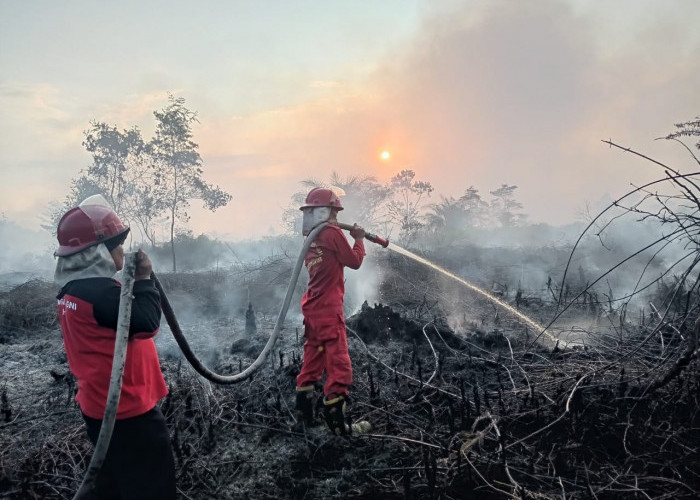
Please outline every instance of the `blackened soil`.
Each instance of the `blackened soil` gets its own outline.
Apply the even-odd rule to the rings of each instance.
[[[593,498],[695,498],[700,488],[698,451],[700,447],[700,376],[697,357],[689,356],[685,365],[664,384],[650,392],[644,390],[674,364],[659,364],[657,345],[639,351],[639,337],[620,338],[613,346],[580,348],[542,347],[523,337],[523,328],[505,324],[454,333],[437,314],[423,321],[412,320],[383,304],[366,305],[346,322],[355,380],[348,417],[351,421],[368,420],[373,428],[369,435],[340,437],[328,434],[319,411],[316,425],[308,429],[296,423],[294,413],[294,378],[299,369],[302,347],[290,327],[266,366],[250,380],[233,386],[215,386],[194,373],[173,347],[166,327],[159,335],[159,350],[170,393],[161,403],[172,435],[181,499],[282,499]],[[60,334],[55,327],[37,331],[12,329],[0,346],[0,496],[4,498],[72,498],[91,454],[73,398],[76,388],[62,352]],[[242,323],[221,321],[182,327],[186,335],[197,337],[193,343],[213,369],[231,374],[248,365],[264,344],[271,325],[261,324],[257,334],[245,336]],[[670,359],[682,360],[690,344],[668,338],[664,346]],[[636,349],[637,356],[619,357]]]

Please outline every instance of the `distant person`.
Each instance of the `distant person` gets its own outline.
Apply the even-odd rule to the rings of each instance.
[[[305,256],[305,265],[309,274],[308,286],[301,303],[304,320],[304,334],[305,338],[301,371],[297,377],[297,396],[296,405],[298,418],[308,425],[313,423],[314,384],[326,373],[323,404],[325,420],[332,433],[340,435],[348,433],[351,429],[345,422],[346,409],[349,402],[349,388],[353,381],[351,361],[349,355],[343,308],[344,292],[344,267],[359,269],[365,255],[364,242],[365,230],[356,225],[349,234],[355,239],[352,248],[341,230],[337,225],[337,213],[343,209],[339,198],[331,189],[315,188],[308,193],[305,203],[300,209],[304,211],[305,235],[313,227],[323,222],[330,222],[315,238]],[[357,426],[353,425],[352,430],[359,432],[366,428],[366,422]]]
[[[86,424],[89,439],[96,444],[104,416],[111,375],[121,290],[121,285],[113,277],[124,265],[124,242],[129,231],[103,197],[98,195],[89,198],[63,215],[57,227],[58,248],[55,281],[62,287],[58,297],[58,313],[69,366],[78,381],[77,401]],[[176,491],[173,454],[168,430],[163,416],[157,404],[167,393],[153,337],[158,333],[161,315],[160,296],[150,276],[152,269],[151,260],[142,250],[137,256],[129,337],[121,394],[111,441],[104,463],[97,477],[94,498],[103,499],[174,499]]]

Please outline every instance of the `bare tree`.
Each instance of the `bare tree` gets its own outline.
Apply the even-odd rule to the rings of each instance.
[[[683,137],[687,137],[700,136],[700,115],[694,119],[684,122],[678,123],[674,125],[678,130],[669,134],[664,138],[669,140],[676,139]],[[697,149],[700,149],[700,140],[695,144]]]
[[[202,160],[197,150],[199,146],[192,139],[192,125],[198,121],[195,113],[185,107],[185,100],[169,94],[169,102],[162,110],[153,112],[157,120],[155,136],[148,145],[153,159],[154,190],[153,194],[156,211],[164,211],[168,214],[170,226],[170,237],[173,271],[177,271],[175,245],[175,228],[177,220],[189,221],[188,211],[191,199],[201,199],[207,209],[214,211],[218,208],[224,206],[231,200],[231,196],[216,186],[208,184],[203,180]]]
[[[408,243],[414,238],[417,232],[424,225],[421,221],[421,202],[424,196],[429,196],[434,189],[429,182],[415,180],[415,172],[412,170],[403,170],[390,179],[389,187],[393,195],[393,199],[388,203],[388,213],[389,219],[399,227],[401,239]]]

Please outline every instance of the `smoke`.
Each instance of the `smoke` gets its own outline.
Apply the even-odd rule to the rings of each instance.
[[[382,271],[375,257],[379,253],[388,251],[369,242],[365,242],[367,254],[360,268],[356,270],[345,269],[345,293],[344,308],[345,316],[348,317],[357,312],[365,300],[371,307],[378,299],[379,287],[382,276]]]
[[[582,225],[551,226],[581,221],[584,205],[622,191],[630,181],[640,184],[663,173],[659,167],[608,148],[599,141],[613,137],[679,169],[688,164],[686,154],[670,143],[652,140],[669,132],[673,123],[694,117],[700,79],[700,34],[693,24],[700,15],[700,4],[690,2],[642,3],[643,7],[612,4],[604,9],[583,2],[539,1],[439,2],[427,7],[419,30],[372,64],[373,72],[349,69],[328,85],[309,84],[320,93],[309,93],[303,101],[287,102],[273,109],[243,115],[238,109],[199,109],[203,127],[194,131],[201,145],[207,179],[234,194],[234,202],[213,214],[193,205],[191,227],[213,234],[230,245],[218,247],[215,259],[192,253],[188,258],[207,265],[192,269],[238,273],[251,278],[238,284],[260,313],[274,315],[287,285],[284,273],[301,248],[301,236],[282,238],[264,237],[281,232],[281,216],[302,177],[327,178],[332,171],[345,175],[375,175],[382,183],[403,168],[414,169],[418,178],[432,183],[438,195],[459,196],[471,185],[485,192],[506,183],[518,186],[518,199],[531,219],[549,224],[497,230],[474,229],[460,248],[439,249],[423,244],[439,263],[486,288],[507,285],[511,297],[518,286],[545,298],[550,277],[558,284]],[[43,96],[31,119],[44,122],[41,137],[60,153],[77,138],[91,117],[129,127],[157,108],[158,91],[127,98],[95,118],[94,111],[66,112],[54,88],[24,89],[23,103]],[[655,238],[659,227],[635,224],[617,224],[598,239],[594,230],[572,257],[568,279],[582,287]],[[0,220],[0,272],[29,271],[51,276],[55,244],[47,233],[24,233],[10,222]],[[671,246],[649,266],[648,252],[603,279],[600,290],[619,298],[637,287],[642,271],[652,280],[683,251]],[[384,250],[368,245],[368,258],[359,271],[346,271],[346,312],[353,313],[363,301],[374,302],[384,272],[373,257]],[[82,161],[72,148],[69,167],[51,168],[50,181],[75,175]],[[25,148],[21,158],[34,174],[50,163],[35,157],[37,149]],[[179,304],[194,325],[202,313],[196,302]],[[152,255],[156,271],[171,269],[169,255]],[[391,162],[381,162],[376,156],[382,147],[391,151]],[[20,173],[13,171],[9,190],[18,191]],[[300,317],[296,297],[289,314],[295,322]],[[454,317],[465,317],[455,302]],[[2,91],[6,103],[11,96],[7,86]],[[350,207],[343,215],[353,223]],[[60,128],[69,138],[54,133]]]
[[[81,132],[93,118],[127,128],[138,124],[148,135],[152,112],[179,80],[190,82],[183,94],[199,113],[201,125],[193,131],[202,153],[206,179],[234,194],[234,202],[214,213],[193,205],[192,224],[198,231],[228,233],[239,239],[281,232],[280,213],[301,177],[325,177],[332,171],[356,175],[376,175],[382,182],[406,167],[434,185],[436,193],[458,197],[470,184],[491,190],[502,183],[517,184],[534,220],[556,224],[570,223],[586,203],[633,181],[643,183],[655,170],[607,149],[599,140],[613,138],[654,156],[682,158],[678,149],[653,138],[664,136],[675,123],[693,117],[700,79],[700,37],[693,21],[700,17],[700,4],[683,0],[619,2],[601,8],[595,2],[536,0],[526,2],[469,0],[427,3],[417,11],[419,18],[408,31],[382,37],[370,60],[343,60],[346,52],[310,51],[305,42],[287,44],[299,60],[284,61],[283,67],[309,68],[289,73],[274,64],[257,65],[251,58],[242,58],[241,73],[223,75],[219,58],[197,60],[197,75],[173,75],[131,88],[128,96],[116,97],[103,89],[78,101],[63,96],[84,94],[58,84],[61,75],[41,71],[41,84],[14,77],[0,86],[0,97],[8,113],[3,130],[6,180],[0,194],[14,218],[28,223],[37,200],[62,199],[69,182],[87,162],[81,147]],[[38,54],[54,53],[59,67],[73,66],[77,75],[94,76],[93,68],[48,34],[40,34],[19,45]],[[341,30],[355,49],[371,43],[366,38]],[[259,47],[264,58],[281,54],[275,43]],[[195,38],[184,41],[192,51],[212,52]],[[224,51],[246,50],[225,37],[220,40]],[[216,85],[197,79],[212,73],[222,76]],[[332,70],[318,66],[318,56],[333,60]],[[383,147],[391,152],[391,161],[383,162],[377,156]],[[29,36],[25,25],[16,23],[16,36]],[[118,61],[105,68],[122,76]],[[20,61],[24,48],[7,53]],[[123,43],[122,34],[104,43]],[[153,29],[171,29],[153,20]],[[24,8],[21,22],[31,24]],[[358,32],[368,26],[357,22]]]
[[[433,183],[435,194],[459,197],[472,184],[485,193],[505,183],[518,186],[518,196],[533,221],[559,225],[581,220],[587,205],[625,188],[630,181],[640,184],[660,174],[657,167],[608,148],[600,140],[612,138],[669,162],[678,168],[689,163],[682,149],[654,139],[667,134],[675,123],[694,116],[695,89],[700,87],[699,59],[700,39],[690,21],[700,6],[686,2],[679,9],[661,8],[646,3],[648,10],[615,5],[606,17],[599,9],[575,2],[539,0],[530,2],[439,2],[423,12],[423,23],[410,40],[403,40],[363,78],[342,78],[319,97],[271,111],[214,123],[207,131],[228,130],[212,163],[211,178],[219,184],[236,181],[233,204],[214,215],[206,214],[197,220],[213,226],[220,217],[235,217],[260,203],[259,186],[264,185],[265,199],[289,199],[301,177],[327,178],[334,171],[346,175],[374,175],[382,183],[402,169],[414,169],[418,178]],[[278,230],[282,202],[252,217],[239,217],[241,230],[249,234]],[[381,161],[378,156],[384,148],[391,152],[391,161]]]
[[[51,235],[46,231],[34,231],[24,228],[13,222],[0,217],[0,273],[0,282],[9,285],[15,285],[26,281],[32,278],[39,278],[47,280],[52,279],[55,265],[55,261],[52,255],[57,245]]]
[[[693,114],[683,101],[661,90],[666,85],[683,95],[700,84],[697,58],[680,46],[679,39],[689,40],[697,55],[700,39],[696,36],[688,37],[692,29],[675,14],[662,13],[667,28],[676,34],[670,41],[660,35],[658,27],[641,18],[636,32],[625,36],[611,23],[597,23],[589,12],[578,12],[570,3],[542,0],[534,2],[491,2],[488,7],[474,13],[472,4],[461,3],[451,12],[441,12],[425,24],[423,34],[388,69],[383,79],[388,100],[385,109],[393,122],[400,123],[407,142],[413,143],[415,170],[435,185],[439,193],[452,194],[455,186],[465,190],[467,184],[492,188],[502,182],[519,185],[521,198],[534,219],[559,224],[571,222],[586,201],[625,186],[631,179],[638,183],[657,173],[651,166],[620,159],[600,144],[600,139],[615,137],[630,143],[643,143],[646,151],[669,151],[652,142],[681,117]],[[680,59],[670,63],[669,58],[657,59],[652,55],[662,51],[659,45]],[[617,42],[615,51],[610,51],[605,43]]]

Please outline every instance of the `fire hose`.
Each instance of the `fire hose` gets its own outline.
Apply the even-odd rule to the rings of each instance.
[[[272,334],[261,352],[253,363],[241,372],[235,375],[220,375],[207,368],[195,354],[190,347],[180,327],[170,303],[160,282],[153,272],[151,276],[160,294],[162,311],[165,318],[177,343],[184,355],[195,371],[208,380],[217,384],[226,385],[237,383],[247,379],[262,366],[277,340],[292,298],[305,256],[311,244],[317,235],[328,223],[320,224],[313,229],[306,239],[293,270],[283,304],[281,308]],[[365,232],[365,238],[384,247],[388,246],[389,241],[372,233]],[[348,224],[338,223],[340,229],[352,230],[353,226]]]
[[[93,486],[106,455],[114,426],[121,391],[127,348],[136,262],[136,253],[128,253],[125,258],[117,328],[113,363],[107,402],[101,428],[92,458],[82,482],[73,500],[81,500],[86,498]],[[220,375],[207,368],[195,354],[184,336],[163,288],[155,273],[151,272],[151,278],[159,292],[163,314],[179,347],[187,360],[198,374],[215,383],[225,385],[237,383],[247,379],[262,366],[277,341],[292,298],[305,256],[312,242],[328,222],[324,222],[314,227],[305,240],[291,276],[287,291],[272,334],[261,352],[253,363],[240,373],[233,375]],[[372,233],[365,232],[365,239],[387,248],[389,241]],[[353,225],[337,223],[342,230],[353,230]]]
[[[106,455],[113,429],[120,397],[128,343],[135,269],[136,265],[136,253],[128,253],[125,257],[123,272],[123,283],[121,288],[116,335],[114,355],[106,406],[102,424],[92,457],[82,482],[74,497],[74,500],[86,498],[93,486]]]
[[[379,245],[387,249],[389,243],[388,239],[383,238],[373,233],[365,231],[364,238],[371,242]],[[341,223],[337,222],[337,226],[344,230],[352,231],[354,226],[349,224]]]
[[[154,273],[151,275],[160,294],[163,313],[177,343],[187,360],[200,375],[215,383],[225,385],[237,383],[247,379],[258,369],[262,366],[277,340],[294,292],[305,256],[311,244],[317,235],[329,223],[321,223],[307,236],[292,273],[283,304],[281,308],[272,334],[261,352],[253,363],[241,372],[235,375],[221,375],[213,372],[199,360],[190,347],[180,327],[162,286]]]

